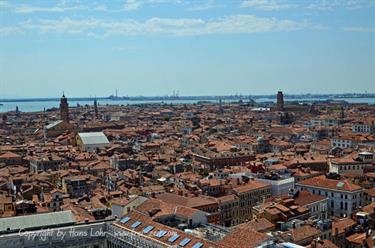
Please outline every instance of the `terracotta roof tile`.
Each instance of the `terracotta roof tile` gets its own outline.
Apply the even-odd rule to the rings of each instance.
[[[310,186],[323,188],[335,190],[346,191],[355,191],[360,190],[363,188],[346,180],[341,180],[329,179],[324,175],[321,176],[315,177],[301,181],[297,184],[305,186]]]

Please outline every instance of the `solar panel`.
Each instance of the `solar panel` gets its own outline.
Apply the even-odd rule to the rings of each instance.
[[[179,244],[179,246],[182,246],[183,247],[188,244],[191,240],[190,238],[186,238],[182,240]]]
[[[131,226],[131,228],[135,228],[139,226],[140,224],[141,226],[141,222],[139,221],[134,222]]]
[[[176,241],[180,236],[179,234],[174,234],[173,236],[168,239],[168,241],[172,243]]]
[[[200,248],[204,245],[203,244],[199,242],[195,244],[191,247],[194,248]]]
[[[147,226],[147,227],[143,229],[143,233],[147,233],[146,234],[150,232],[154,227],[152,226]]]
[[[126,217],[122,219],[119,221],[122,223],[127,223],[131,218],[130,217]]]
[[[156,237],[160,238],[163,237],[166,233],[167,235],[167,232],[163,230],[160,230],[156,235]]]

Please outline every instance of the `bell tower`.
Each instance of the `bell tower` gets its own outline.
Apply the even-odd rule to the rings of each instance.
[[[276,106],[278,111],[283,111],[284,109],[284,97],[282,91],[278,91],[277,96],[277,101]]]
[[[60,100],[60,116],[62,121],[69,123],[69,108],[67,98],[66,99],[64,92],[63,95]]]
[[[95,98],[94,103],[94,110],[95,118],[98,118],[98,108],[97,101]]]

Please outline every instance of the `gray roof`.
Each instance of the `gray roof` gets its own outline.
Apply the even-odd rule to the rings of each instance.
[[[62,120],[57,120],[59,121],[56,121],[50,124],[45,127],[46,129],[50,129],[54,127],[63,122]]]
[[[38,228],[68,224],[72,224],[76,222],[73,214],[71,210],[66,211],[61,211],[42,214],[37,214],[22,216],[10,217],[4,218],[0,218],[0,232],[11,231],[26,229]]]
[[[86,133],[78,133],[78,134],[82,141],[84,145],[97,144],[109,144],[109,142],[107,138],[104,134],[103,132],[88,132]]]

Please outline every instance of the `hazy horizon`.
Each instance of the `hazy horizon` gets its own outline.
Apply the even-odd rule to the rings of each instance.
[[[83,0],[37,1],[0,1],[0,98],[29,98],[60,97],[64,90],[69,97],[90,96],[108,96],[118,89],[120,96],[160,96],[171,95],[174,90],[185,96],[244,94],[249,95],[275,94],[279,89],[288,94],[330,94],[344,92],[375,93],[375,1],[310,1],[304,4],[300,1],[254,0],[225,1],[221,0],[188,1],[176,0],[120,0],[105,2]]]
[[[276,98],[277,91],[268,93],[260,94],[243,94],[239,92],[232,94],[226,94],[216,95],[212,94],[202,95],[183,95],[179,94],[178,97],[219,97],[221,96],[226,97],[235,96],[235,95],[243,97],[250,96],[259,97],[264,96],[268,96],[266,97],[273,96]],[[375,92],[354,92],[320,93],[308,93],[310,92],[302,93],[290,93],[283,91],[284,97],[293,96],[308,96],[306,95],[317,96],[330,95],[334,96],[352,94],[369,94],[373,95]],[[8,100],[27,99],[61,99],[62,93],[60,95],[44,96],[40,97],[40,96],[0,96],[0,100],[4,100],[4,99]],[[87,96],[83,95],[72,95],[64,93],[67,98],[93,98],[91,99],[100,98],[107,98],[111,96],[111,95],[115,96],[114,92],[107,95],[98,95],[94,96],[88,95]],[[173,97],[173,94],[153,95],[123,95],[119,93],[117,97],[128,97],[133,98],[142,97],[149,98],[156,97],[154,98],[161,97]]]

